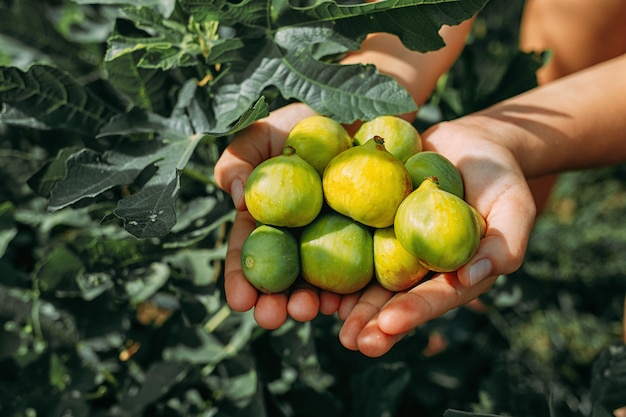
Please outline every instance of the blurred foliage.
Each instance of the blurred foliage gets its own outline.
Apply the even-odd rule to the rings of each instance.
[[[622,165],[561,175],[548,209],[538,221],[530,241],[526,262],[518,272],[504,277],[479,302],[453,311],[415,330],[382,358],[372,359],[343,348],[337,339],[341,323],[335,316],[320,316],[310,323],[288,322],[276,331],[264,331],[256,325],[251,313],[234,313],[225,303],[222,288],[222,264],[233,211],[230,199],[213,184],[212,168],[226,142],[209,140],[199,143],[181,175],[176,224],[166,236],[140,240],[130,235],[110,216],[116,199],[126,196],[147,180],[141,174],[134,182],[49,214],[46,197],[52,185],[41,179],[62,178],[67,157],[81,145],[82,137],[62,129],[38,130],[14,124],[0,124],[0,409],[2,417],[67,416],[253,416],[288,417],[463,416],[604,417],[626,404],[626,359],[622,323],[626,285],[626,230],[623,226],[626,201],[626,167]],[[521,2],[493,2],[480,14],[465,51],[420,114],[417,124],[422,128],[438,120],[454,118],[531,87],[542,57],[516,51]],[[11,25],[23,38],[23,44],[40,44],[39,49],[4,41],[0,62],[52,59],[74,72],[94,76],[114,6],[94,6],[47,0],[49,15],[33,14],[30,24],[40,26],[47,36],[28,41],[42,33],[21,25]],[[146,78],[146,91],[167,90],[172,80]],[[67,55],[69,39],[80,39],[84,46],[73,60]],[[156,113],[171,105],[166,99],[151,102]],[[100,85],[96,91],[107,97],[107,89]],[[153,2],[166,8],[170,1]],[[2,1],[3,8],[15,2]]]

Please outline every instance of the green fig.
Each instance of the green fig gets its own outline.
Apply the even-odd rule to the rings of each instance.
[[[250,283],[261,292],[268,293],[274,293],[281,292],[289,288],[296,280],[300,272],[299,248],[296,238],[287,230],[266,225],[260,225],[247,237],[243,244],[240,257],[243,274]]]
[[[405,165],[411,177],[414,189],[419,187],[426,177],[436,177],[440,188],[445,191],[451,192],[461,198],[464,198],[464,185],[462,177],[457,168],[445,156],[433,151],[422,151],[411,156],[405,163]]]
[[[481,231],[474,212],[469,204],[457,196],[439,188],[434,178],[429,177],[401,203],[398,209],[394,224],[397,238],[405,249],[410,253],[419,258],[426,267],[436,272],[448,272],[456,270],[468,262],[476,252],[479,245]]]
[[[332,211],[321,215],[314,221],[303,229],[300,238],[300,249],[301,271],[303,278],[312,285],[325,290],[340,294],[346,294],[356,292],[369,283],[373,276],[373,243],[371,231],[365,226],[349,218]]]

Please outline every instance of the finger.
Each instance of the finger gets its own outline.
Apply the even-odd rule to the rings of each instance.
[[[243,244],[247,236],[254,230],[256,223],[250,214],[246,211],[238,211],[229,237],[228,250],[225,260],[224,279],[225,294],[228,305],[235,311],[245,311],[249,310],[256,304],[258,296],[258,292],[256,288],[251,285],[245,277],[242,270],[240,257]]]
[[[303,281],[295,285],[289,296],[289,300],[287,306],[287,311],[290,317],[297,321],[304,322],[313,320],[318,314],[320,305],[319,292],[316,288]]]
[[[445,273],[436,275],[429,280],[421,283],[405,293],[399,294],[383,307],[378,316],[378,326],[382,332],[391,335],[401,335],[431,320],[436,318],[453,309],[469,302],[490,289],[497,276],[492,276],[471,287],[465,287],[459,281],[455,273]]]
[[[296,103],[281,108],[273,112],[266,118],[254,123],[238,134],[221,155],[214,168],[215,179],[219,187],[231,195],[235,207],[240,210],[245,210],[245,203],[243,199],[243,191],[245,182],[252,170],[264,160],[281,153],[287,134],[300,119],[315,114],[309,107],[301,103]]]
[[[342,296],[338,294],[328,291],[320,291],[319,297],[320,301],[319,312],[325,315],[332,315],[338,311],[342,301]]]
[[[532,194],[525,183],[518,183],[518,186],[510,187],[495,200],[487,218],[487,227],[485,237],[481,240],[480,245],[476,253],[469,262],[458,270],[458,277],[460,282],[467,287],[475,285],[489,276],[512,273],[521,266],[535,218],[536,211]]]
[[[363,293],[348,315],[340,331],[339,336],[341,342],[347,349],[356,350],[359,348],[357,342],[359,334],[363,329],[378,313],[383,305],[392,297],[393,293],[385,289],[378,285],[370,285]]]
[[[363,292],[357,292],[357,293],[345,295],[341,298],[339,307],[337,312],[340,319],[345,321],[351,312],[358,303],[361,296]]]
[[[287,302],[288,298],[285,293],[277,293],[275,294],[263,294],[259,296],[254,311],[254,316],[257,323],[264,328],[270,330],[279,328],[287,320]]]
[[[385,354],[399,341],[404,337],[406,333],[391,335],[383,332],[380,328],[377,317],[373,317],[359,333],[357,337],[357,346],[359,351],[363,354],[369,357],[379,357]]]

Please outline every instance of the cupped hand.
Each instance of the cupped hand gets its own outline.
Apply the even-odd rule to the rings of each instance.
[[[468,263],[457,271],[450,273],[441,273],[407,291],[395,294],[375,284],[371,285],[360,297],[344,297],[338,311],[340,318],[345,320],[340,333],[341,342],[347,348],[360,351],[365,355],[374,357],[382,355],[388,351],[407,333],[422,324],[473,300],[490,289],[498,275],[511,273],[520,267],[524,257],[529,236],[535,220],[536,206],[530,189],[513,151],[507,148],[503,130],[499,131],[495,122],[480,116],[469,116],[462,119],[437,125],[423,133],[424,149],[436,151],[444,155],[455,164],[463,176],[465,188],[465,199],[485,217],[487,225],[486,233],[476,253]]]
[[[337,311],[341,299],[340,295],[318,290],[303,282],[297,282],[289,292],[273,294],[261,294],[247,280],[243,274],[240,261],[241,248],[246,238],[255,228],[255,221],[247,210],[244,199],[244,185],[249,175],[255,167],[265,160],[281,153],[288,133],[298,121],[315,114],[307,105],[296,103],[275,110],[266,118],[256,122],[237,135],[221,155],[215,167],[215,176],[218,186],[231,195],[237,212],[228,243],[228,250],[225,261],[225,293],[228,305],[235,311],[247,311],[254,308],[254,316],[260,326],[267,329],[279,328],[289,316],[298,321],[310,321],[319,313],[332,314]]]

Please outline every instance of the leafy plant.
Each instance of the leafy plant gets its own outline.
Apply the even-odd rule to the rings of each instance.
[[[310,416],[518,415],[604,415],[622,403],[624,354],[618,339],[623,289],[621,249],[624,239],[615,227],[592,227],[598,215],[610,226],[621,222],[619,198],[621,169],[564,178],[555,203],[532,239],[527,266],[513,277],[504,277],[484,300],[486,311],[459,309],[415,331],[383,358],[372,360],[339,345],[337,318],[321,316],[310,323],[291,322],[271,333],[258,328],[251,313],[233,313],[225,303],[222,285],[226,240],[234,214],[231,199],[214,185],[213,166],[232,135],[284,104],[297,99],[342,122],[414,110],[416,105],[399,85],[370,66],[341,66],[338,59],[358,47],[368,32],[384,31],[398,35],[408,48],[426,52],[443,46],[436,30],[443,24],[457,24],[481,10],[474,33],[458,63],[443,79],[415,123],[421,127],[469,112],[534,86],[534,72],[542,62],[517,50],[515,30],[521,2],[488,3],[484,0],[390,0],[367,4],[325,1],[75,0],[0,0],[0,17],[0,283],[0,413],[4,416],[183,416]],[[570,259],[557,250],[563,243],[576,257]],[[583,201],[596,202],[583,210]],[[594,280],[602,268],[609,272]],[[597,257],[584,256],[599,249]]]
[[[304,101],[317,111],[341,122],[370,119],[380,114],[398,114],[416,109],[409,94],[391,78],[378,73],[372,65],[339,65],[335,58],[357,48],[368,33],[382,31],[397,34],[407,47],[421,52],[436,49],[444,45],[437,32],[442,24],[457,24],[469,18],[484,5],[485,1],[456,2],[413,0],[347,5],[326,1],[306,6],[293,6],[287,2],[180,1],[114,1],[119,8],[95,15],[100,19],[109,19],[111,24],[103,56],[79,73],[48,56],[52,63],[29,62],[24,68],[6,66],[0,73],[0,99],[4,104],[2,118],[3,122],[39,129],[64,129],[81,136],[87,147],[69,155],[64,153],[66,172],[52,179],[44,173],[38,181],[57,183],[49,189],[49,210],[56,211],[114,188],[135,183],[143,172],[142,184],[119,203],[113,213],[124,222],[125,229],[140,238],[166,235],[176,223],[175,199],[180,189],[179,179],[200,141],[209,142],[234,133],[267,114],[269,109],[279,99]],[[30,2],[16,2],[3,6],[9,23],[5,31],[12,39],[25,31],[20,18],[35,13],[46,13],[46,6]],[[96,2],[82,0],[73,10],[86,16],[97,13]],[[82,81],[81,77],[96,78],[100,91]],[[70,39],[59,43],[59,54],[69,46]],[[48,22],[43,22],[47,30],[55,30]]]

